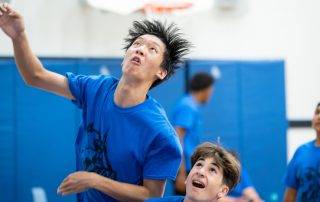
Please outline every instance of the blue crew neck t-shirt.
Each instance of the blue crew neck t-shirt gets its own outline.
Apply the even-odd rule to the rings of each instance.
[[[144,102],[135,106],[126,108],[121,108],[114,103],[114,93],[119,80],[109,76],[91,76],[75,75],[71,73],[66,73],[70,90],[75,98],[73,101],[78,107],[82,109],[82,121],[77,136],[75,145],[76,153],[76,162],[77,170],[81,170],[98,173],[103,176],[120,182],[138,185],[143,185],[143,179],[163,180],[168,179],[175,179],[180,163],[182,150],[177,137],[173,128],[170,124],[163,108],[152,98],[148,96]],[[77,195],[77,202],[106,201],[117,201],[96,189],[90,189]]]
[[[243,192],[246,188],[253,187],[253,184],[252,184],[249,176],[247,172],[243,167],[241,170],[240,182],[228,193],[228,196],[237,197],[241,197],[243,193]]]
[[[307,143],[300,146],[296,151],[293,157],[288,166],[284,181],[285,181],[286,186],[297,190],[297,196],[296,201],[303,202],[307,201],[310,202],[320,202],[320,147],[315,147],[315,140]]]
[[[202,118],[199,109],[199,105],[194,99],[191,95],[185,95],[177,104],[174,109],[172,113],[172,123],[174,127],[180,127],[185,129],[186,131],[184,138],[183,146],[184,158],[186,165],[186,170],[189,172],[191,169],[191,157],[195,149],[200,143],[200,135],[202,135]]]
[[[145,201],[146,202],[183,202],[184,198],[184,196],[167,196],[169,197],[159,198],[152,198]]]

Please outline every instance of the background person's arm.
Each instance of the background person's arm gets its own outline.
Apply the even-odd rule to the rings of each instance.
[[[284,196],[284,202],[295,202],[296,200],[296,196],[297,192],[296,189],[295,189],[288,187],[287,186]]]
[[[261,197],[260,199],[259,195],[253,187],[248,187],[244,189],[242,194],[244,195],[242,196],[248,199],[252,202],[262,202]]]
[[[184,193],[186,189],[185,183],[187,176],[186,167],[184,159],[184,157],[182,157],[182,162],[179,169],[175,182],[175,187],[176,191],[181,192],[179,193]],[[179,138],[182,148],[184,148],[184,146],[183,144],[186,131],[184,128],[180,127],[175,127],[176,132]]]
[[[70,99],[75,99],[69,89],[67,78],[65,76],[49,71],[45,69],[39,60],[34,54],[29,45],[22,16],[8,4],[4,3],[5,4],[0,4],[0,27],[11,39],[13,43],[14,53],[16,63],[18,67],[20,73],[24,80],[27,84],[56,94]]]

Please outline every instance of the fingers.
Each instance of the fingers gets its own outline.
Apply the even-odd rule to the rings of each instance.
[[[73,193],[75,193],[76,192],[74,187],[69,184],[65,184],[64,186],[60,186],[58,189],[57,194],[63,195],[67,195]]]
[[[1,3],[0,6],[0,16],[4,15],[5,14],[10,14],[10,8],[12,10],[10,6],[9,8],[9,4],[5,3]]]
[[[57,194],[62,194],[67,191],[70,190],[72,186],[72,182],[69,180],[64,180],[60,185],[60,186],[58,187]]]
[[[7,7],[7,3],[3,3],[1,4],[0,5],[0,10],[4,12],[8,12]]]
[[[67,195],[80,192],[84,189],[80,187],[82,186],[80,186],[76,184],[70,180],[68,181],[67,181],[63,183],[58,187],[57,194],[64,195],[62,196]]]
[[[7,3],[0,3],[0,16],[4,16],[2,15],[6,14],[10,16],[16,16],[17,14],[11,6],[12,5],[10,5]]]
[[[3,14],[8,12],[8,7],[7,9],[8,5],[7,3],[1,3],[0,6],[0,15],[4,15]]]
[[[10,4],[6,3],[4,3],[4,6],[9,13],[9,15],[12,15],[16,13]]]
[[[58,194],[64,195],[73,193],[77,192],[76,190],[77,184],[77,180],[72,179],[71,180],[69,176],[65,178],[58,188],[57,193]]]
[[[61,184],[59,187],[60,190],[72,185],[72,182],[70,181],[66,181],[62,183]]]

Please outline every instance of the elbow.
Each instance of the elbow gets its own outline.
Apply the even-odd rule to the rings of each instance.
[[[27,86],[33,87],[35,84],[34,85],[35,82],[33,80],[28,78],[24,78],[24,81]]]
[[[33,87],[37,87],[38,86],[40,82],[42,77],[42,73],[41,72],[37,72],[33,74],[28,76],[29,77],[24,77],[24,81],[26,85]]]

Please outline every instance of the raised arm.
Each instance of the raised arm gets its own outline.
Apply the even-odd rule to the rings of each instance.
[[[7,35],[11,38],[13,44],[15,60],[18,67],[20,73],[24,80],[28,85],[42,89],[70,99],[75,99],[69,89],[67,78],[64,76],[47,70],[43,66],[39,60],[34,54],[31,49],[29,45],[22,16],[7,3],[0,3],[0,27],[4,32]]]

